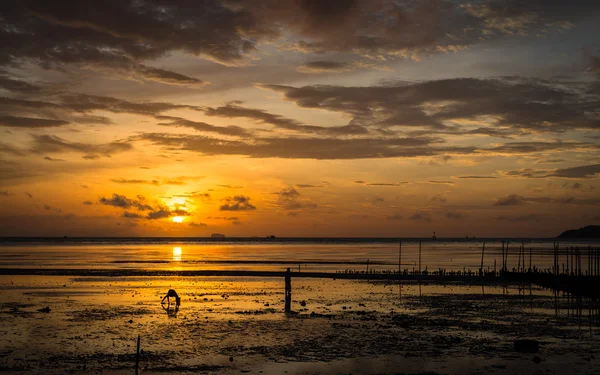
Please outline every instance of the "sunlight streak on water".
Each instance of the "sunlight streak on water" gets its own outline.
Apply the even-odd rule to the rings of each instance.
[[[180,262],[182,257],[182,248],[180,247],[173,247],[173,261]]]

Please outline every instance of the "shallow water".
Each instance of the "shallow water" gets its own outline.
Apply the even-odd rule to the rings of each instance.
[[[132,374],[136,337],[140,334],[142,344],[141,367],[144,373],[204,373],[231,374],[240,372],[274,374],[396,373],[482,373],[591,373],[600,359],[597,303],[572,298],[528,285],[501,285],[425,284],[313,279],[292,279],[294,315],[283,314],[283,280],[276,279],[211,277],[197,278],[153,277],[58,277],[0,276],[0,370],[10,373],[46,374],[102,372],[108,374]],[[539,354],[521,354],[513,351],[513,339],[523,337],[534,338],[543,343]],[[183,300],[179,311],[161,306],[160,301],[169,288],[175,288]],[[543,361],[538,365],[531,360],[536,355]],[[47,306],[52,310],[48,313],[36,311]]]
[[[336,240],[290,241],[280,240],[273,242],[257,240],[227,242],[221,241],[199,241],[175,239],[162,241],[126,240],[95,241],[75,240],[64,242],[5,242],[0,245],[0,268],[55,268],[108,269],[229,270],[283,270],[288,267],[305,271],[332,272],[350,270],[397,270],[400,258],[403,269],[418,268],[420,252],[421,269],[435,270],[442,267],[447,270],[480,269],[484,240],[450,240],[428,241],[404,240],[402,246],[389,240]],[[551,267],[553,262],[553,240],[510,240],[508,255],[508,269],[524,265],[545,269]],[[501,267],[502,240],[485,240],[483,267],[492,269]],[[589,248],[595,249],[600,248],[600,242],[561,242],[561,248],[577,247],[583,250],[582,266],[585,271],[588,266],[588,259],[585,252]],[[563,254],[559,262],[568,266],[567,253]],[[523,244],[525,248],[524,256],[519,256],[518,248]]]

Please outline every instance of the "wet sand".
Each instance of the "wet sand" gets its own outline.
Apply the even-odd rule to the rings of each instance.
[[[72,277],[50,276],[0,276],[0,372],[14,374],[52,374],[77,373],[133,374],[137,334],[141,336],[140,368],[142,374],[190,373],[238,374],[243,373],[284,374],[369,374],[402,373],[411,374],[542,373],[546,374],[593,373],[600,359],[597,305],[593,311],[565,296],[554,297],[552,292],[527,285],[470,286],[457,283],[425,285],[379,281],[312,279],[292,279],[294,315],[284,315],[284,279],[250,277]],[[160,301],[169,288],[175,288],[182,298],[182,306],[176,315],[160,306]],[[517,353],[512,345],[516,338],[534,338],[542,343],[538,354]],[[52,310],[48,313],[36,311],[47,306]]]

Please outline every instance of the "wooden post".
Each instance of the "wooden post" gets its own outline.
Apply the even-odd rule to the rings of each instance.
[[[369,259],[367,259],[366,268],[366,273],[369,273]]]
[[[421,272],[421,241],[419,241],[419,250],[418,265],[418,269],[420,275]]]
[[[139,365],[140,347],[140,339],[141,341],[140,335],[138,335],[137,340],[136,359],[135,370],[135,374],[138,375],[139,371]]]
[[[502,242],[502,260],[501,264],[502,262],[501,272],[504,272],[504,258],[505,260],[504,251],[504,244],[505,244],[503,240]]]
[[[484,255],[485,247],[485,242],[483,242],[482,249],[482,254],[480,268],[480,273],[483,274]]]
[[[400,276],[401,272],[401,262],[402,246],[402,242],[400,239],[399,246],[398,263],[398,273]]]
[[[508,253],[509,243],[511,242],[507,242],[506,244],[505,255],[505,263],[504,261],[505,266],[505,270],[508,271],[507,263],[508,261]]]
[[[289,268],[288,268],[285,274],[285,313],[290,315],[291,311],[291,272]]]

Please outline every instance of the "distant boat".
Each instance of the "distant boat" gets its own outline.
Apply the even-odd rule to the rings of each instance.
[[[227,237],[223,234],[219,233],[213,233],[212,235],[211,233],[211,238],[224,238]]]
[[[435,240],[433,241],[437,240],[437,238],[435,232],[435,230],[433,233],[432,240]]]
[[[275,239],[277,237],[274,235],[270,235],[265,238],[271,239]]]

